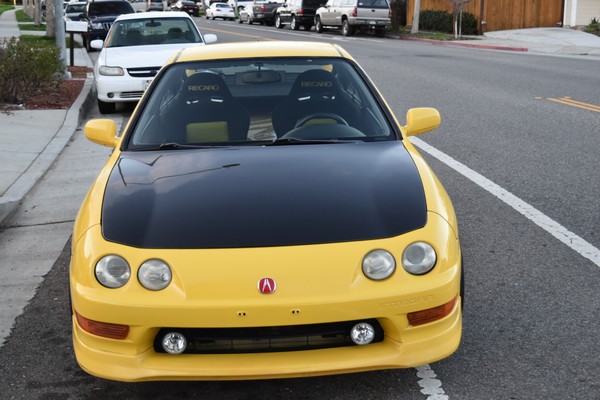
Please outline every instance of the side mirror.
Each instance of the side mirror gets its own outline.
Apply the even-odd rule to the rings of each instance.
[[[92,40],[90,43],[90,47],[94,49],[98,49],[98,50],[102,49],[104,42],[104,41],[100,39],[95,39],[97,40]]]
[[[406,117],[407,124],[404,127],[407,136],[415,136],[435,129],[439,127],[441,123],[441,117],[437,109],[433,108],[415,108],[408,110]]]
[[[214,34],[205,34],[203,37],[205,43],[208,44],[217,42],[217,36]]]
[[[84,133],[87,139],[98,144],[109,147],[115,147],[118,139],[116,136],[117,130],[116,123],[111,119],[97,119],[88,121],[84,127]]]

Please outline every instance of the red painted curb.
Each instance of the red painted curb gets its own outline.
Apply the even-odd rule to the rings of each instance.
[[[528,48],[520,47],[516,47],[496,45],[491,45],[468,43],[464,43],[458,42],[437,40],[431,39],[418,38],[408,37],[397,37],[401,40],[418,41],[441,45],[462,47],[471,48],[475,48],[495,50],[512,51],[524,52],[528,52]]]

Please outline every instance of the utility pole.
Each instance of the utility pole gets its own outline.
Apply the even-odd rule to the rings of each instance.
[[[62,62],[65,67],[65,78],[69,79],[71,77],[69,72],[67,68],[66,46],[65,33],[65,24],[63,18],[63,0],[53,0],[54,2],[55,31],[55,37],[56,45],[59,50],[60,54],[60,58]]]
[[[415,33],[419,32],[419,28],[420,8],[420,0],[415,0],[414,10],[413,17],[412,25],[411,29],[411,33]]]

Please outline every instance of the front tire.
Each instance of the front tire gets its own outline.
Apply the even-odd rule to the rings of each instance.
[[[275,18],[275,26],[277,29],[281,29],[285,26],[282,23],[281,18],[279,14],[277,14]]]
[[[98,99],[97,101],[99,110],[101,114],[110,114],[115,112],[116,108],[116,104],[112,103],[104,102]]]

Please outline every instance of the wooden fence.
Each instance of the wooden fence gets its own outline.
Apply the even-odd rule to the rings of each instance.
[[[489,31],[543,27],[554,27],[561,26],[563,19],[564,0],[472,0],[463,7],[463,11],[473,14],[477,17],[479,23],[484,20],[484,26],[480,25],[480,32]],[[448,0],[421,0],[421,10],[444,10],[452,12],[452,8]],[[407,0],[407,24],[411,25],[413,16],[415,0]]]

